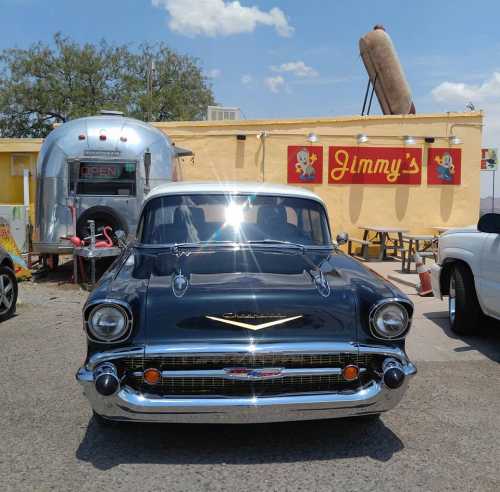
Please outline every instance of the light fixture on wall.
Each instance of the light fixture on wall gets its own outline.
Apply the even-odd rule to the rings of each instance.
[[[311,144],[313,144],[318,142],[319,140],[319,138],[317,134],[313,132],[311,132],[307,135],[306,140]]]
[[[359,134],[358,134],[356,138],[357,138],[357,142],[358,144],[362,144],[368,142],[369,138],[368,137],[365,133],[361,133]]]
[[[455,135],[451,135],[449,138],[449,141],[450,145],[459,145],[463,142],[462,141],[459,137]]]
[[[407,135],[403,137],[404,139],[404,145],[415,145],[416,143],[416,141],[415,137]]]

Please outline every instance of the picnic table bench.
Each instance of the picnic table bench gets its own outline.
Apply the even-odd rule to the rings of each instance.
[[[388,257],[388,250],[392,250],[395,257],[398,251],[403,254],[404,250],[403,241],[403,234],[409,231],[403,228],[379,226],[360,226],[359,229],[363,230],[363,237],[361,240],[353,238],[350,240],[362,244],[362,256],[366,261],[368,258],[368,248],[370,244],[375,244],[379,245],[379,250],[378,261],[385,261]],[[397,239],[391,237],[391,233],[397,235]],[[369,238],[370,233],[372,233],[373,237]]]
[[[348,242],[348,254],[353,257],[352,245],[353,243],[360,244],[361,246],[361,257],[366,261],[368,258],[368,248],[371,243],[370,242],[370,241],[357,238],[349,237]]]
[[[435,236],[426,234],[404,234],[403,240],[408,243],[408,252],[403,255],[402,262],[402,272],[411,272],[411,262],[415,260],[415,254],[418,253],[422,258],[424,262],[427,257],[431,257],[435,258],[436,253],[435,251],[434,244]]]

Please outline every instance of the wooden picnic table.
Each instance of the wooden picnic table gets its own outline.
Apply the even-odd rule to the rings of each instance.
[[[430,228],[434,229],[433,230],[437,231],[438,234],[440,234],[444,232],[446,232],[451,229],[452,229],[452,227],[446,226],[435,226]]]
[[[367,226],[360,226],[359,229],[364,230],[363,239],[364,241],[368,240],[370,232],[375,233],[375,237],[378,238],[378,241],[373,241],[374,244],[380,244],[380,249],[378,257],[378,262],[387,259],[387,249],[393,248],[395,253],[396,249],[403,250],[403,234],[408,232],[408,229],[395,227],[373,226],[365,225]],[[390,234],[397,234],[398,239],[396,241],[390,237]],[[393,241],[393,246],[388,246],[387,241]]]
[[[429,256],[427,254],[429,249],[433,247],[432,243],[436,237],[434,235],[426,234],[404,234],[403,237],[408,243],[408,254],[406,258],[406,267],[405,264],[405,255],[403,255],[402,266],[402,272],[411,272],[411,263],[415,253],[424,253],[423,257],[425,262],[425,256]],[[422,241],[424,243],[422,249],[420,245]],[[429,255],[434,257],[434,251],[431,251],[432,255]]]

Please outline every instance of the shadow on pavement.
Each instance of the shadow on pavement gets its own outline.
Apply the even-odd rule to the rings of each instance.
[[[379,419],[367,419],[363,418],[251,425],[150,424],[126,423],[103,429],[92,418],[89,422],[85,435],[76,452],[76,457],[80,460],[91,463],[95,468],[106,470],[123,463],[186,464],[252,464],[296,462],[337,459],[366,456],[382,462],[388,461],[393,455],[404,448],[402,441]]]
[[[33,273],[33,278],[34,282],[44,284],[73,285],[73,261],[70,256],[66,256],[61,260],[61,264],[53,270],[49,270],[45,268],[41,268]],[[104,258],[96,262],[96,281],[100,278],[113,262],[114,258]],[[90,265],[88,261],[83,261],[84,272],[79,268],[79,282],[82,283],[90,281]]]
[[[478,327],[478,332],[477,336],[463,336],[455,334],[450,328],[447,313],[439,312],[424,313],[424,317],[430,320],[442,329],[445,334],[450,338],[464,342],[465,346],[455,348],[454,352],[465,352],[475,350],[481,353],[490,359],[496,362],[500,362],[500,322],[492,319],[487,319],[484,325]]]

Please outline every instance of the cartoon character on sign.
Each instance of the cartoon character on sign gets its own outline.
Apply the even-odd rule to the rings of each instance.
[[[317,159],[316,154],[312,153],[311,156],[309,152],[306,148],[302,148],[297,154],[297,161],[295,165],[296,174],[300,174],[299,179],[306,181],[314,180],[315,178],[316,171],[314,167],[314,163]]]
[[[452,157],[448,152],[445,152],[442,157],[436,156],[435,160],[437,164],[437,170],[438,176],[441,180],[451,182],[455,173],[455,168]]]

